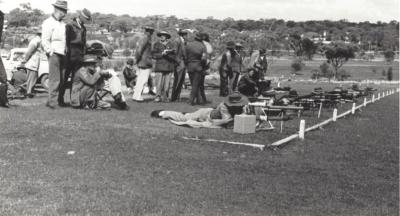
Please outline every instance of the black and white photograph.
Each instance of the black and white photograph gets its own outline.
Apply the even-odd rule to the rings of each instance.
[[[0,0],[0,216],[235,216],[400,216],[399,37],[400,1],[394,0],[167,0]]]

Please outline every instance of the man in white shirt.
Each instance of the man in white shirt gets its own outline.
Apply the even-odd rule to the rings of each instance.
[[[54,7],[54,11],[52,15],[42,23],[42,45],[45,52],[48,58],[49,66],[49,94],[48,101],[46,106],[53,109],[57,107],[57,102],[59,106],[65,106],[63,95],[59,94],[60,87],[64,84],[65,63],[66,43],[66,32],[65,23],[61,20],[66,16],[68,8],[67,5],[67,1],[63,0],[57,0],[56,3],[52,4]]]

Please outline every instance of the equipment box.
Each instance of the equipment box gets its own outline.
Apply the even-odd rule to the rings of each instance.
[[[233,128],[234,133],[244,134],[248,134],[255,133],[256,125],[256,116],[254,115],[247,115],[241,114],[243,115],[235,115],[234,120],[234,130]]]

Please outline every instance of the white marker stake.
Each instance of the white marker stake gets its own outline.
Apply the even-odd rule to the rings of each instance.
[[[300,123],[299,134],[299,138],[302,140],[304,140],[305,132],[305,120],[301,120]]]
[[[364,97],[364,103],[363,104],[365,108],[367,104],[367,99],[368,98]]]
[[[373,93],[372,98],[372,103],[376,102],[375,101],[375,95]]]
[[[380,93],[378,93],[377,101],[378,100],[380,100]]]
[[[336,122],[337,118],[337,109],[335,108],[333,112],[333,121]]]
[[[356,111],[355,107],[356,109],[356,103],[353,103],[352,110],[352,114],[355,114],[355,109]]]

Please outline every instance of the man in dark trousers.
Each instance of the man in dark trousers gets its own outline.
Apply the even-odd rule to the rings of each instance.
[[[226,45],[226,50],[223,54],[221,59],[221,63],[219,68],[220,78],[220,95],[221,97],[225,97],[229,95],[229,87],[228,89],[229,83],[229,75],[230,77],[233,72],[232,71],[232,57],[234,52],[235,47],[235,43],[233,41],[229,41]]]
[[[187,57],[186,62],[189,76],[192,88],[190,95],[189,104],[193,105],[197,104],[201,104],[205,103],[200,95],[205,95],[204,92],[200,92],[200,88],[202,80],[203,74],[205,72],[205,68],[207,61],[207,53],[206,48],[202,42],[202,34],[197,32],[193,41],[187,44],[186,49],[186,53]]]
[[[67,83],[69,77],[71,77],[71,82],[73,79],[73,77],[76,72],[82,65],[83,57],[86,51],[86,29],[84,24],[91,22],[91,12],[85,8],[78,12],[78,16],[73,19],[72,22],[66,25],[66,45],[67,51],[66,56],[67,58],[66,71],[64,79],[64,83],[60,89],[60,95],[64,98],[65,90],[69,87]]]
[[[173,84],[172,91],[171,101],[175,101],[179,99],[183,84],[185,79],[186,71],[185,63],[184,63],[186,56],[186,52],[185,48],[187,37],[187,31],[180,29],[178,32],[179,37],[175,39],[176,47],[176,53],[177,65],[174,72],[174,80]]]

